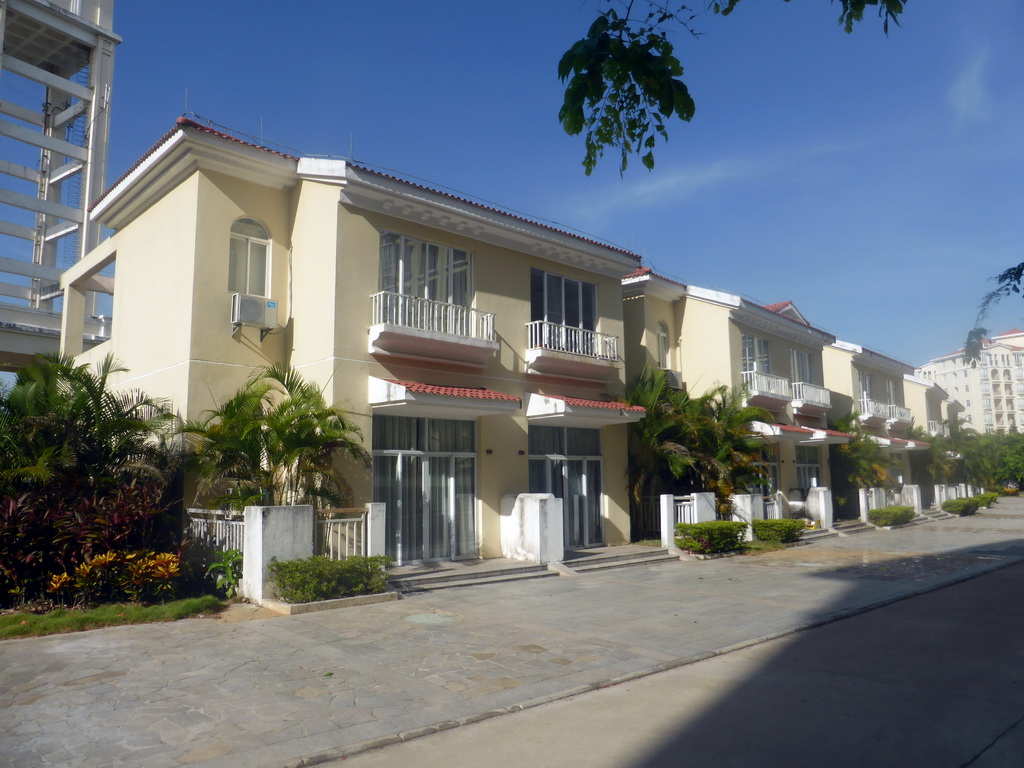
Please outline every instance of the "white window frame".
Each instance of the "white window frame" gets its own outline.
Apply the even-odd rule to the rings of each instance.
[[[268,235],[265,239],[230,231],[230,244],[239,243],[244,244],[245,254],[245,268],[242,272],[244,279],[242,284],[231,284],[231,268],[230,264],[232,251],[229,244],[229,267],[228,288],[231,293],[240,293],[268,298],[271,296],[272,239],[268,228],[257,219],[250,217],[241,217],[232,223],[232,231],[239,222],[251,222],[259,226]],[[253,290],[250,284],[250,262],[253,257],[252,252],[254,244],[262,245],[265,250],[264,255],[263,274],[264,286],[262,291]],[[239,275],[236,269],[236,277]]]
[[[760,373],[771,374],[771,347],[769,339],[743,334],[741,342],[741,372],[748,372],[752,371]]]
[[[474,254],[470,251],[407,236],[401,233],[386,230],[381,232],[378,277],[379,290],[458,306],[472,307],[474,302]],[[430,274],[414,275],[410,262],[410,249],[417,246],[421,249],[421,259],[426,259],[427,253],[433,248],[439,263],[445,264]],[[454,268],[454,253],[464,254],[466,261],[465,273],[466,277],[465,296],[457,296],[455,276],[464,270]],[[387,286],[384,265],[385,249],[393,244],[397,249],[394,282]],[[397,239],[392,243],[388,242],[388,237]]]
[[[659,321],[656,328],[656,343],[657,365],[659,369],[666,370],[671,369],[671,362],[669,342],[669,334],[667,325],[663,322]]]

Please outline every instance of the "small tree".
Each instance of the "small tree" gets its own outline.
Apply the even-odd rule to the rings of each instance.
[[[310,504],[320,507],[351,503],[351,489],[335,468],[335,459],[345,455],[365,466],[369,467],[369,455],[361,444],[361,434],[342,409],[327,404],[320,390],[306,381],[293,369],[275,365],[256,372],[240,390],[221,406],[205,413],[204,418],[184,422],[179,430],[189,438],[194,450],[192,463],[198,474],[200,494],[210,494],[209,503],[240,510],[248,505]]]

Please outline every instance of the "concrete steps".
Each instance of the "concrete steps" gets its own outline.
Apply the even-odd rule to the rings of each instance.
[[[807,530],[801,533],[799,542],[806,543],[839,536],[839,534],[835,529],[815,529],[813,530]]]
[[[476,571],[456,570],[433,574],[393,576],[388,579],[388,584],[397,591],[404,593],[420,592],[439,589],[500,583],[558,576],[557,572],[550,570],[544,565],[526,565],[518,567]]]
[[[562,562],[563,566],[577,573],[581,573],[618,568],[649,565],[662,562],[679,561],[678,556],[670,553],[667,549],[651,547],[650,551],[633,551],[621,554],[588,554],[585,549],[571,554]]]
[[[850,520],[848,521],[840,521],[834,523],[833,530],[840,536],[848,536],[877,530],[875,526],[856,520]]]
[[[921,515],[931,521],[955,518],[956,516],[943,511],[940,509],[930,510],[923,510]]]

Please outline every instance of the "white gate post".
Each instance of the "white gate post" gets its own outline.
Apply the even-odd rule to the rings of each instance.
[[[731,498],[732,517],[738,521],[747,523],[745,537],[747,541],[752,541],[754,537],[752,522],[756,520],[764,519],[764,497],[759,494],[735,494]]]
[[[922,496],[920,487],[916,485],[905,485],[902,492],[902,501],[904,505],[913,507],[915,516],[921,514],[922,510]]]
[[[561,561],[565,558],[563,508],[562,501],[551,494],[505,494],[500,499],[500,524],[502,555],[507,558],[544,564]]]
[[[832,492],[828,487],[815,487],[808,490],[807,509],[812,519],[816,520],[821,529],[831,529],[833,525],[834,510]]]
[[[313,507],[309,505],[291,506],[249,506],[244,509],[244,539],[243,576],[239,591],[241,595],[256,604],[274,596],[272,588],[268,583],[268,565],[273,558],[280,560],[291,560],[311,557],[313,553],[315,514]]]
[[[869,522],[868,512],[870,511],[870,504],[869,489],[859,488],[858,491],[858,496],[860,516],[861,522],[865,523]]]
[[[664,494],[659,496],[659,508],[661,535],[661,547],[675,546],[675,499],[673,495],[669,494]]]
[[[714,493],[710,492],[703,492],[692,494],[694,505],[694,522],[702,522],[715,521],[717,518],[717,507]]]
[[[365,518],[366,522],[364,534],[366,542],[366,556],[384,555],[386,551],[386,504],[382,502],[372,502],[366,504],[366,513]]]

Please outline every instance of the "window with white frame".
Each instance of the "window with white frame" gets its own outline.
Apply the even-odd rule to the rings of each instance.
[[[656,343],[657,365],[659,369],[666,370],[670,368],[669,335],[668,328],[664,322],[657,323],[656,338]]]
[[[794,349],[792,352],[791,366],[792,372],[792,378],[793,382],[813,383],[811,365],[811,359],[810,354],[804,351]]]
[[[858,378],[861,398],[874,399],[873,391],[874,389],[874,385],[873,374],[860,371],[858,371]]]
[[[462,249],[436,244],[390,232],[382,232],[381,239],[379,285],[380,291],[461,306],[470,306],[472,301],[472,254]]]
[[[803,490],[813,487],[818,487],[820,483],[820,453],[817,447],[797,445],[796,450],[796,460],[797,482],[798,487]]]
[[[270,234],[262,224],[252,218],[240,218],[232,224],[230,234],[228,287],[230,291],[264,297],[269,296]]]
[[[531,322],[544,321],[553,324],[592,331],[596,330],[597,319],[596,294],[596,284],[570,278],[533,268],[531,272],[530,294],[531,298]]]
[[[899,405],[898,386],[895,380],[891,379],[886,379],[885,383],[886,387],[886,396],[887,398],[886,403]]]
[[[743,373],[752,371],[769,374],[771,373],[770,346],[769,340],[744,334],[741,341],[742,346],[741,355],[741,366]]]

